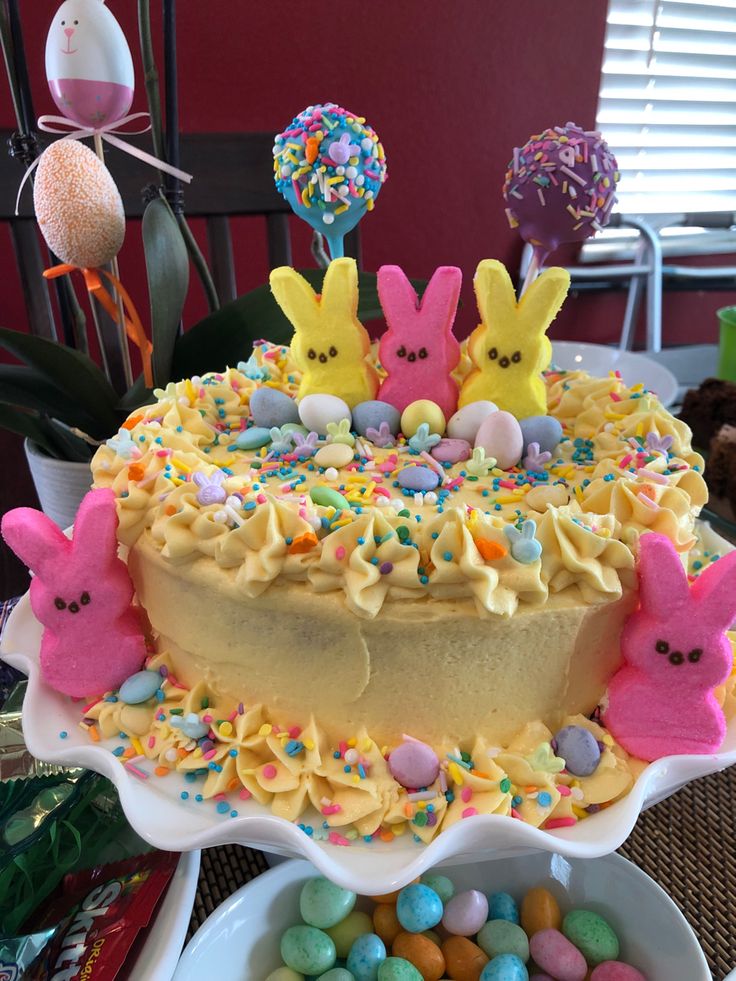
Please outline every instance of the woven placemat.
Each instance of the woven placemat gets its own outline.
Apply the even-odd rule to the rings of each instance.
[[[680,907],[698,936],[715,978],[719,981],[736,966],[736,837],[734,830],[736,811],[736,766],[727,771],[698,780],[643,814],[631,836],[620,851],[659,883]],[[187,941],[215,908],[242,885],[268,868],[263,853],[236,845],[203,850],[198,890]]]

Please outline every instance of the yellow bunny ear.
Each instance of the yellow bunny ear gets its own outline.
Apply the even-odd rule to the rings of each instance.
[[[284,313],[296,330],[314,325],[319,315],[319,301],[314,291],[306,279],[289,266],[275,268],[270,274],[270,284],[273,295]]]
[[[333,323],[339,323],[341,319],[345,321],[346,316],[352,318],[357,315],[359,293],[358,288],[358,274],[356,261],[349,257],[343,257],[330,262],[324,277],[321,301],[322,309],[325,315]]]
[[[487,326],[512,325],[517,305],[514,287],[505,266],[500,261],[493,259],[481,260],[477,268],[474,279],[474,288],[478,307],[483,323]]]
[[[526,291],[519,302],[519,312],[523,317],[525,330],[535,331],[540,334],[544,333],[555,318],[565,300],[570,284],[570,276],[567,270],[560,267],[550,267],[539,276]]]

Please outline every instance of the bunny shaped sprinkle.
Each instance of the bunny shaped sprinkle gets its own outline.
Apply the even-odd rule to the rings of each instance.
[[[365,360],[370,348],[369,336],[357,317],[358,297],[358,277],[356,262],[351,257],[332,260],[325,274],[321,296],[317,295],[307,281],[291,267],[279,267],[270,273],[270,285],[277,302],[294,327],[295,332],[290,351],[303,374],[298,394],[299,399],[311,394],[331,394],[343,399],[351,409],[357,404],[374,398],[378,387],[378,377],[374,369]]]
[[[30,599],[35,616],[44,626],[40,658],[42,677],[55,690],[74,697],[97,695],[116,688],[128,677],[140,669],[146,656],[145,640],[132,605],[133,588],[125,563],[117,557],[116,529],[118,522],[114,492],[110,489],[95,489],[86,494],[77,513],[72,541],[47,516],[32,508],[16,508],[3,516],[1,530],[6,543],[35,574],[30,586]]]
[[[638,567],[640,608],[629,617],[620,638],[624,664],[610,681],[603,721],[617,741],[632,755],[650,761],[674,754],[704,754],[718,751],[726,732],[725,718],[712,690],[726,680],[733,666],[733,652],[725,632],[736,616],[736,551],[709,565],[690,588],[680,557],[667,536],[649,532],[640,538]]]
[[[481,321],[470,337],[467,349],[476,368],[466,378],[462,386],[459,399],[459,406],[482,400],[490,400],[519,419],[537,415],[545,415],[547,411],[545,389],[541,373],[550,364],[551,344],[545,334],[564,301],[570,282],[569,273],[560,267],[551,267],[533,282],[518,303],[511,280],[504,265],[496,260],[482,260],[477,267],[474,285]]]
[[[388,375],[381,385],[378,398],[393,405],[401,412],[413,401],[428,399],[438,404],[447,419],[457,408],[458,386],[450,374],[460,360],[460,346],[451,332],[459,299],[462,276],[460,268],[445,266],[436,269],[420,302],[414,289],[401,268],[395,264],[379,268],[377,280],[379,299],[389,328],[381,339],[379,347],[380,360]]]

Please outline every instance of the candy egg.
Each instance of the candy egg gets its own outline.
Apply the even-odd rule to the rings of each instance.
[[[351,420],[351,412],[346,402],[336,396],[325,394],[311,394],[303,397],[298,404],[298,413],[299,417],[308,430],[316,432],[322,436],[326,436],[328,423],[341,421],[343,419]]]
[[[252,392],[249,399],[249,408],[255,425],[264,428],[281,427],[287,424],[299,422],[299,412],[296,402],[286,394],[274,388],[264,386]]]
[[[475,439],[475,447],[481,447],[486,451],[486,456],[496,458],[498,468],[505,470],[509,469],[518,463],[522,455],[523,443],[522,431],[516,418],[510,413],[503,411],[498,411],[489,415],[482,421]]]
[[[326,468],[331,467],[340,468],[348,465],[353,460],[354,452],[352,447],[344,443],[330,443],[321,447],[314,456],[314,461],[318,466]]]
[[[551,504],[555,507],[560,507],[566,505],[569,500],[569,494],[564,485],[558,484],[547,486],[542,484],[538,484],[529,491],[525,496],[525,502],[528,506],[537,511],[542,513],[547,510],[547,505]]]
[[[423,465],[416,466],[408,466],[399,471],[396,477],[400,487],[414,491],[426,492],[434,489],[439,485],[440,478],[437,472],[433,469]]]
[[[427,873],[421,876],[421,882],[431,888],[437,893],[444,904],[448,903],[455,893],[454,885],[450,879],[443,875],[435,873]]]
[[[601,755],[601,751],[597,741],[591,732],[582,726],[571,725],[563,728],[555,734],[556,754],[565,760],[567,770],[577,776],[589,776],[597,769]]]
[[[563,430],[559,421],[553,416],[547,415],[543,416],[531,416],[518,421],[523,435],[523,454],[526,454],[530,443],[535,442],[539,444],[540,451],[553,453],[562,438]]]
[[[445,958],[447,974],[455,981],[478,981],[482,971],[489,959],[482,949],[465,937],[451,937],[442,944],[441,950]]]
[[[161,686],[162,678],[158,671],[144,670],[132,675],[124,681],[120,687],[118,694],[120,701],[130,705],[142,703],[153,697]]]
[[[540,930],[552,928],[559,930],[562,922],[562,915],[556,899],[548,890],[542,887],[534,887],[527,892],[521,904],[521,924],[526,934],[530,937]]]
[[[607,961],[602,963],[595,968],[590,976],[590,981],[646,981],[645,976],[634,967],[618,961]]]
[[[437,404],[429,400],[421,399],[410,403],[401,415],[401,431],[407,439],[416,434],[419,427],[422,423],[428,424],[430,433],[444,434],[446,426],[446,421],[441,409]]]
[[[331,927],[325,929],[325,931],[335,944],[337,958],[347,958],[353,944],[358,937],[374,931],[373,922],[368,914],[354,909],[343,920]]]
[[[502,954],[513,954],[525,963],[529,958],[529,945],[526,933],[519,925],[504,919],[489,920],[478,931],[477,940],[478,944],[491,959]]]
[[[390,433],[395,436],[399,433],[401,414],[392,404],[378,400],[370,400],[357,404],[353,409],[353,425],[356,432],[362,436],[367,436],[367,429],[380,430],[382,422],[386,424]]]
[[[447,424],[447,433],[451,438],[466,440],[470,445],[474,443],[481,424],[486,417],[492,413],[498,411],[496,404],[486,400],[479,400],[468,404],[460,408],[452,415]]]
[[[484,967],[480,977],[480,981],[528,981],[528,973],[524,964],[519,958],[512,954],[503,954],[494,958]]]
[[[375,932],[383,941],[387,946],[391,946],[397,935],[403,931],[396,914],[396,908],[394,904],[386,903],[377,905],[373,912],[373,928]]]
[[[341,967],[337,967],[332,969],[325,973],[319,976],[319,981],[354,981],[354,977],[351,972],[346,969]]]
[[[604,961],[617,960],[619,953],[619,939],[611,927],[603,917],[592,911],[580,909],[571,911],[563,918],[562,931],[566,938],[580,950],[588,964],[595,966]]]
[[[420,933],[425,930],[430,929],[439,923],[443,914],[443,904],[436,892],[427,886],[420,883],[405,887],[399,894],[396,909],[398,918],[404,930],[413,933]]]
[[[587,965],[583,954],[561,933],[555,929],[546,929],[536,933],[530,940],[530,950],[531,956],[537,965],[559,981],[583,981],[587,973]]]
[[[422,981],[422,975],[413,964],[403,958],[391,957],[382,963],[378,970],[377,981]]]
[[[125,232],[125,220],[121,196],[108,170],[92,150],[77,140],[60,140],[51,144],[42,154],[35,175],[33,198],[37,221],[46,243],[62,262],[83,268],[96,268],[104,265],[117,255],[123,243]]]
[[[392,775],[403,787],[413,789],[427,787],[434,783],[439,773],[440,765],[439,757],[429,745],[420,741],[407,739],[399,746],[392,750],[388,758],[388,767]],[[427,929],[435,925],[437,921],[419,929]]]
[[[288,967],[282,966],[269,974],[265,981],[304,981],[304,975],[295,971]]]
[[[463,439],[451,438],[442,438],[430,451],[431,455],[440,462],[448,462],[452,464],[468,460],[472,455],[472,449],[470,443]]]
[[[256,449],[266,445],[271,442],[270,430],[262,427],[254,426],[249,429],[243,430],[239,433],[235,440],[235,444],[238,449],[247,450]]]
[[[392,948],[392,954],[396,957],[402,958],[410,962],[420,973],[425,981],[439,981],[443,976],[445,969],[445,960],[439,947],[424,935],[402,932],[395,938]]]
[[[446,904],[442,920],[442,924],[447,931],[452,934],[469,937],[477,933],[485,923],[488,915],[488,901],[485,895],[477,890],[469,890],[456,895]]]
[[[352,911],[357,898],[355,893],[340,887],[323,877],[317,877],[307,881],[302,888],[300,895],[300,910],[303,920],[309,925],[322,929],[334,926],[342,920]]]
[[[510,894],[503,892],[497,892],[489,895],[489,910],[488,917],[490,920],[499,919],[507,920],[512,923],[519,924],[519,914],[518,907],[515,900]]]
[[[358,937],[353,944],[347,958],[346,967],[352,974],[356,981],[376,981],[380,965],[386,958],[386,948],[382,940],[376,934],[367,933]]]
[[[57,9],[47,35],[45,57],[47,79],[52,96],[60,112],[82,126],[91,128],[120,119],[129,111],[134,93],[134,72],[131,54],[123,31],[108,7],[99,0],[67,0]]]
[[[310,488],[310,498],[316,504],[326,507],[333,507],[344,510],[349,510],[350,506],[346,498],[336,490],[321,485]]]
[[[319,975],[333,967],[336,959],[335,946],[330,937],[322,931],[312,926],[299,925],[288,928],[282,936],[280,947],[281,956],[286,965],[293,970],[309,975]]]

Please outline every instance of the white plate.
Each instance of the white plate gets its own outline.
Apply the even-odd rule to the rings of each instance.
[[[646,355],[603,345],[554,340],[552,344],[553,351],[552,362],[559,367],[568,370],[584,370],[597,377],[604,377],[612,370],[619,370],[626,385],[631,386],[642,382],[647,389],[656,393],[664,406],[669,406],[674,402],[678,391],[678,382],[670,370],[656,361],[657,354]]]
[[[555,892],[564,910],[580,906],[599,912],[609,921],[621,940],[621,958],[637,966],[650,981],[711,981],[708,965],[692,930],[676,905],[650,877],[617,854],[590,861],[566,858],[558,854],[538,853],[466,866],[456,866],[441,870],[452,878],[458,892],[472,887],[487,892],[505,890],[519,899],[530,887],[543,884]],[[261,981],[280,964],[279,940],[286,927],[300,922],[298,898],[302,883],[318,872],[308,862],[289,862],[256,878],[236,892],[208,918],[184,951],[173,981],[199,981],[204,977],[215,977],[220,981]]]

